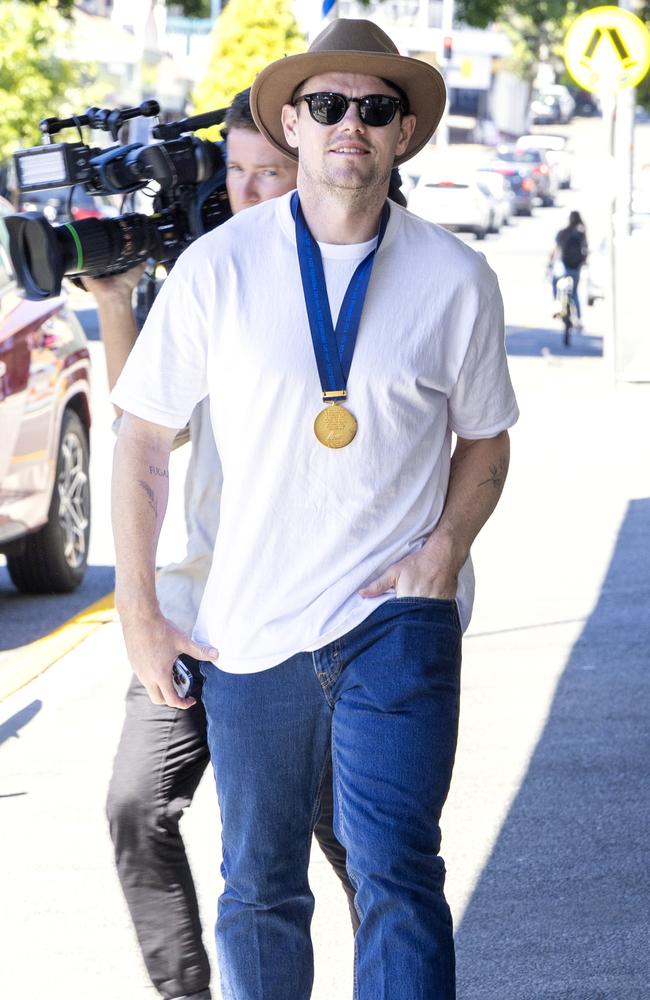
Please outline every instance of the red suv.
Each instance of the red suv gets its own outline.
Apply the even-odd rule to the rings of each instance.
[[[75,314],[67,308],[64,295],[37,302],[26,300],[17,288],[8,252],[8,237],[3,218],[14,211],[9,203],[0,198],[0,551],[6,558],[8,571],[15,586],[26,593],[71,591],[81,583],[86,570],[90,526],[89,439],[90,417],[90,359],[85,336]]]

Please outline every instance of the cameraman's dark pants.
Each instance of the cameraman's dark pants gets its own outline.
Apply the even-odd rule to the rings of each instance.
[[[118,872],[149,975],[164,1000],[209,991],[210,968],[203,942],[195,889],[179,826],[184,809],[189,806],[209,759],[204,708],[200,699],[192,709],[184,711],[153,704],[141,683],[134,675],[126,695],[126,716],[108,794],[107,811]],[[354,892],[346,876],[345,853],[332,831],[332,772],[323,781],[321,817],[314,831],[321,847],[341,880],[347,894],[354,931],[359,923],[353,904]]]

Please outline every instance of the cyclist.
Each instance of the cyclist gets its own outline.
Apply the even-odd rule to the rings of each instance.
[[[568,226],[558,232],[555,238],[555,242],[549,258],[549,267],[552,277],[553,296],[557,299],[557,287],[559,279],[564,275],[569,276],[572,280],[572,286],[571,297],[575,308],[576,320],[572,326],[576,329],[582,329],[580,300],[578,294],[578,287],[581,270],[588,256],[588,248],[585,225],[578,211],[571,211]]]

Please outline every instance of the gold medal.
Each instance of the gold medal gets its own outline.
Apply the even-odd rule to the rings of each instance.
[[[337,403],[332,403],[320,412],[315,419],[314,430],[316,437],[320,443],[327,447],[337,449],[347,446],[355,437],[357,430],[357,421],[349,410]]]

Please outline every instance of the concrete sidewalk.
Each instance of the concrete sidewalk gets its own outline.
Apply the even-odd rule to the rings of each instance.
[[[448,894],[457,922],[459,1000],[643,1000],[650,996],[650,965],[646,830],[650,793],[646,776],[648,752],[648,650],[650,646],[650,465],[645,437],[650,405],[650,385],[628,385],[615,392],[606,384],[600,358],[514,357],[511,365],[523,415],[513,434],[512,471],[502,502],[474,548],[478,582],[476,611],[465,645],[461,730],[455,779],[443,821],[443,851],[448,867]],[[142,968],[114,873],[102,807],[122,712],[122,700],[128,674],[117,626],[109,623],[40,678],[0,705],[3,855],[0,991],[11,1000],[143,1000],[154,995]],[[345,904],[336,881],[315,849],[311,880],[315,895],[316,1000],[340,1000],[351,995],[351,940]],[[184,822],[199,887],[209,949],[218,887],[218,828],[211,776],[207,775]]]

